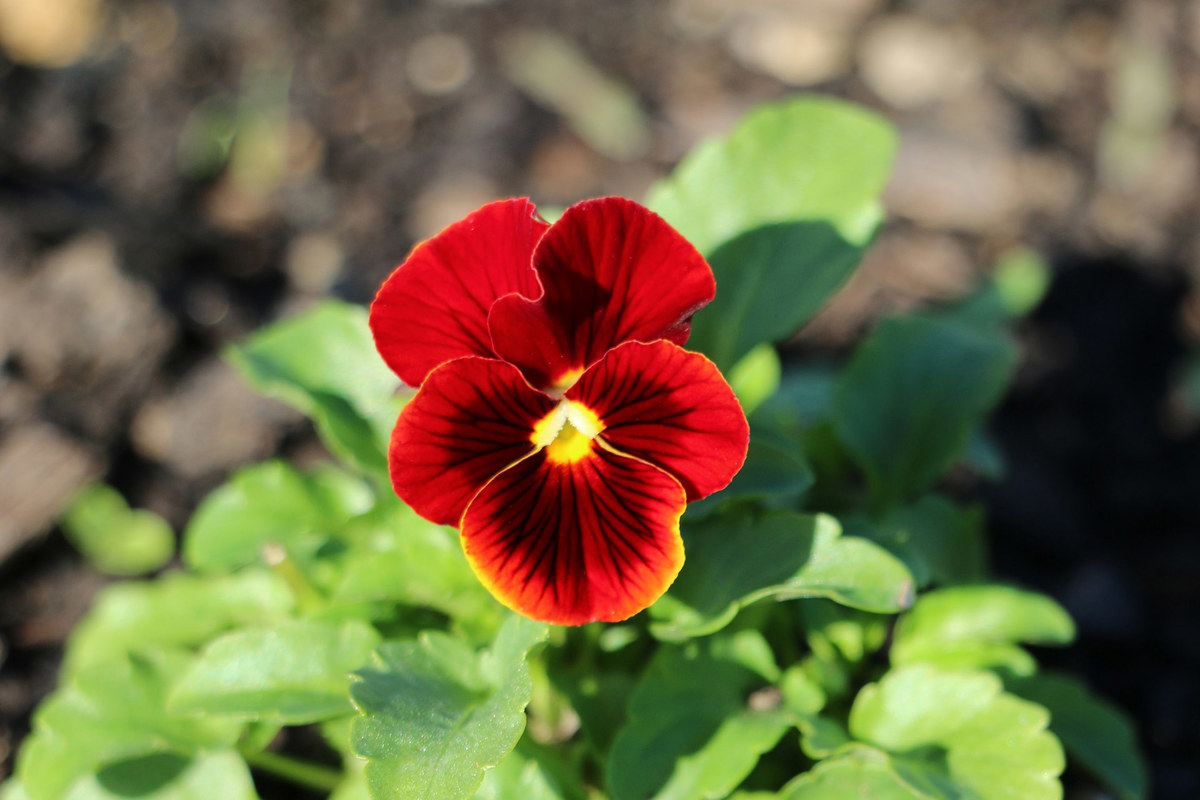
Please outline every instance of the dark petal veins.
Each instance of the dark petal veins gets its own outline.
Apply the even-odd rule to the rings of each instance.
[[[536,422],[555,408],[555,401],[529,387],[515,368],[500,361],[472,357],[454,360],[435,369],[409,404],[402,411],[393,432],[389,453],[390,473],[395,493],[422,516],[436,523],[457,525],[470,500],[494,475],[535,450],[530,438]]]
[[[735,395],[713,363],[701,354],[690,352],[662,340],[648,344],[628,343],[615,348],[586,372],[565,396],[590,408],[599,417],[604,427],[601,438],[615,449],[658,466],[679,480],[686,490],[689,503],[724,488],[743,465],[749,441],[748,423]]]
[[[492,347],[501,358],[517,365],[534,386],[549,387],[598,360],[606,351],[626,341],[668,340],[682,345],[689,335],[691,316],[714,298],[715,285],[711,269],[692,245],[654,213],[627,199],[611,197],[582,202],[569,208],[541,238],[532,257],[544,294],[534,300],[515,295],[501,298],[494,304],[489,319]]]
[[[595,446],[589,455],[571,463],[553,463],[543,450],[499,474],[474,498],[463,517],[462,539],[467,558],[483,583],[501,602],[522,614],[552,623],[571,625],[624,619],[647,607],[665,592],[683,564],[683,549],[677,523],[686,502],[680,484],[657,468]]]

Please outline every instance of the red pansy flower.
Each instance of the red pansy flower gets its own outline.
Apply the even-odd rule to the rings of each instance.
[[[395,492],[427,520],[459,527],[466,556],[482,582],[502,603],[527,616],[559,624],[622,620],[653,603],[673,581],[684,561],[678,521],[686,503],[724,488],[744,463],[749,428],[738,402],[715,366],[702,355],[684,350],[692,314],[714,298],[712,270],[696,250],[656,214],[624,198],[603,198],[572,205],[553,226],[541,219],[528,199],[493,202],[419,245],[382,285],[371,308],[370,323],[382,359],[407,383],[421,388],[400,414],[390,444],[390,473]]]

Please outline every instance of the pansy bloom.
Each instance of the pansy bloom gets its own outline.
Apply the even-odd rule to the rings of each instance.
[[[482,582],[502,603],[527,616],[559,624],[622,620],[647,607],[666,591],[684,562],[678,521],[686,504],[725,487],[745,460],[748,424],[733,392],[709,359],[681,348],[689,335],[691,315],[715,296],[712,269],[692,246],[656,214],[624,198],[602,198],[573,205],[551,226],[526,199],[490,203],[418,246],[382,285],[371,308],[370,323],[380,355],[404,382],[420,389],[401,413],[390,441],[389,466],[394,490],[418,513],[433,522],[458,526],[467,559]]]

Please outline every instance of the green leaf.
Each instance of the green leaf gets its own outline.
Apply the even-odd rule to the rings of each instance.
[[[926,800],[926,796],[910,788],[897,776],[886,754],[870,748],[856,747],[851,752],[819,763],[811,770],[791,782],[780,791],[778,800],[849,800],[853,798],[861,800]]]
[[[897,625],[891,650],[891,659],[894,665],[925,662],[951,667],[968,666],[993,666],[999,654],[1002,663],[1011,656],[1011,645],[1020,642],[1045,645],[1068,644],[1074,637],[1074,625],[1068,614],[1052,599],[1036,593],[1005,586],[980,585],[947,588],[925,593]]]
[[[1050,728],[1061,740],[1069,756],[1102,782],[1121,800],[1141,800],[1148,796],[1146,769],[1137,746],[1134,726],[1121,711],[1090,692],[1084,684],[1071,676],[1055,673],[1041,673],[1013,682],[1009,689],[1016,694],[1045,707],[1051,714]]]
[[[513,615],[502,627],[492,648],[478,655],[459,639],[439,632],[426,632],[416,641],[386,643],[376,651],[378,665],[361,671],[350,693],[363,716],[354,723],[352,735],[355,752],[367,759],[367,778],[374,800],[409,800],[415,796],[431,800],[464,800],[476,793],[486,769],[497,765],[515,746],[525,727],[524,709],[531,697],[532,681],[526,660],[529,652],[547,638],[547,625]]]
[[[661,639],[676,640],[709,634],[727,625],[742,607],[765,598],[783,600],[801,597],[825,597],[852,607],[885,613],[900,611],[912,603],[913,581],[906,568],[894,557],[868,540],[842,536],[837,521],[825,515],[811,516],[783,510],[759,512],[737,506],[684,527],[687,561],[671,590],[651,608],[652,632]]]
[[[236,716],[249,719],[264,719],[291,724],[306,724],[352,712],[349,696],[350,672],[363,666],[380,640],[377,632],[363,621],[349,620],[340,625],[304,620],[290,620],[273,627],[235,631],[212,642],[175,685],[169,701],[173,711]]]
[[[778,389],[781,376],[781,364],[774,346],[768,343],[763,343],[754,348],[731,367],[726,376],[746,415],[751,415],[755,409]]]
[[[708,747],[727,720],[754,714],[744,704],[744,694],[764,680],[745,665],[723,658],[709,648],[661,648],[645,671],[629,703],[629,722],[616,736],[607,766],[607,783],[612,800],[646,800],[674,785],[673,793],[695,788],[699,779],[719,786],[733,782],[730,791],[753,766],[761,752],[753,753],[774,732],[775,720],[741,721],[723,734],[721,745],[726,745],[737,729],[750,733],[750,740],[729,753],[729,759],[714,763],[709,775],[694,754],[709,752]],[[685,793],[667,796],[689,796]]]
[[[865,657],[880,650],[887,640],[893,618],[845,607],[823,599],[810,599],[798,605],[799,616],[803,621],[803,629],[814,656],[830,663],[843,662],[854,664],[861,662]]]
[[[482,782],[473,800],[563,800],[563,795],[553,779],[537,761],[527,759],[518,751],[508,756],[494,768],[486,771]]]
[[[897,774],[912,788],[937,798],[977,797],[981,800],[1058,800],[1063,792],[1057,777],[1065,766],[1059,741],[1045,729],[1050,717],[1044,708],[1003,692],[999,679],[989,672],[968,671],[950,672],[922,664],[893,669],[877,683],[866,685],[858,694],[850,711],[849,728],[852,737],[890,751]]]
[[[359,758],[347,758],[346,763],[347,773],[342,782],[329,797],[328,800],[373,800],[367,785],[364,769],[365,761]]]
[[[688,519],[693,521],[718,509],[731,500],[751,500],[769,503],[784,503],[798,498],[813,484],[814,476],[801,448],[782,436],[774,436],[769,431],[752,426],[746,462],[727,488],[687,506]]]
[[[242,727],[236,721],[182,717],[166,711],[164,698],[171,684],[186,666],[190,657],[183,653],[160,650],[114,659],[81,672],[40,706],[34,717],[34,730],[20,751],[16,774],[32,800],[58,800],[81,778],[112,764],[160,753],[188,756],[204,748],[233,745]]]
[[[878,200],[890,170],[896,139],[892,126],[872,112],[830,98],[802,97],[760,109],[749,115],[729,136],[697,146],[670,176],[652,188],[646,202],[703,252],[712,264],[719,289],[715,301],[694,319],[690,347],[706,353],[722,368],[727,368],[760,342],[782,339],[807,320],[851,273],[882,216]]]
[[[982,510],[976,507],[964,508],[945,498],[935,495],[926,495],[913,504],[889,510],[881,520],[873,521],[866,518],[846,520],[846,532],[867,537],[903,560],[920,588],[933,582],[944,585],[969,583],[981,580],[985,572],[985,558]]]
[[[702,252],[707,253],[741,233],[773,223],[797,220],[830,220],[848,237],[862,240],[869,236],[881,214],[877,201],[890,172],[896,139],[893,127],[876,113],[830,97],[806,96],[759,108],[747,116],[729,136],[698,145],[668,178],[651,187],[646,203],[675,227]]]
[[[222,571],[261,561],[264,546],[281,546],[289,550],[301,546],[313,547],[326,540],[352,517],[368,510],[374,500],[371,491],[363,482],[332,466],[326,466],[304,475],[283,461],[269,461],[241,469],[201,503],[185,531],[184,556],[189,565],[199,570]]]
[[[66,536],[97,569],[109,575],[130,576],[152,572],[164,566],[175,552],[175,537],[171,528],[160,516],[144,510],[131,510],[122,496],[115,489],[103,484],[93,484],[79,491],[72,500],[61,522]]]
[[[340,576],[332,591],[333,601],[347,604],[376,601],[433,608],[456,620],[475,637],[484,636],[490,641],[504,618],[505,610],[482,586],[465,559],[456,530],[426,521],[399,501],[381,501],[376,509],[352,522],[343,532],[352,543],[340,565]]]
[[[568,697],[571,708],[579,715],[581,732],[592,753],[605,760],[615,737],[626,721],[625,711],[636,685],[635,675],[617,669],[597,670],[584,665],[571,670],[563,670],[555,675],[557,687]]]
[[[127,582],[106,587],[98,596],[92,609],[71,635],[64,661],[63,678],[69,678],[98,664],[140,649],[157,646],[174,647],[197,647],[222,631],[238,626],[282,619],[293,610],[295,599],[282,579],[264,570],[246,570],[233,575],[197,576],[177,572],[165,575],[152,582]]]
[[[718,284],[717,298],[694,317],[688,347],[708,355],[722,370],[731,367],[761,343],[784,340],[810,319],[851,275],[864,254],[869,235],[858,243],[848,241],[830,222],[805,220],[774,224],[747,231],[712,251],[708,258]]]
[[[824,707],[827,698],[820,685],[809,676],[802,666],[797,664],[790,667],[781,676],[780,689],[785,707],[797,715],[807,716],[816,714]]]
[[[201,753],[194,759],[185,759],[175,754],[158,754],[114,765],[77,783],[67,795],[65,800],[126,800],[137,797],[145,800],[257,800],[258,795],[246,764],[236,752],[225,750]]]
[[[843,723],[822,715],[809,715],[800,718],[797,723],[801,730],[801,750],[810,758],[817,760],[827,758],[840,750],[851,741]]]
[[[1022,316],[1033,310],[1043,299],[1050,283],[1050,269],[1043,257],[1035,251],[1024,248],[1015,248],[1002,254],[994,267],[992,279],[996,286],[1003,306],[1011,316]]]
[[[723,721],[709,741],[697,751],[679,759],[666,785],[654,796],[656,800],[700,800],[726,796],[741,783],[757,764],[761,756],[773,748],[792,725],[790,714],[778,711],[744,711]]]
[[[15,779],[11,778],[0,784],[0,800],[29,800],[29,795],[25,792],[24,787]]]
[[[889,508],[929,488],[965,447],[976,425],[1003,393],[1015,362],[1015,350],[1005,339],[981,334],[948,322],[914,317],[886,319],[858,350],[836,383],[833,419],[836,431],[864,473],[878,508]]]
[[[366,309],[331,299],[305,313],[277,323],[257,333],[246,342],[227,351],[226,356],[251,385],[263,393],[286,402],[312,418],[323,441],[336,455],[368,472],[386,476],[386,441],[403,401],[394,395],[400,383],[377,355],[367,321]]]

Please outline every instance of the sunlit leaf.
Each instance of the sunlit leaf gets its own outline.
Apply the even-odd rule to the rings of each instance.
[[[253,628],[229,633],[213,641],[177,682],[169,700],[171,710],[281,721],[288,724],[305,724],[352,712],[349,696],[350,673],[366,664],[380,637],[368,624],[353,619],[340,625],[304,620],[290,620],[269,628]]]
[[[492,648],[478,655],[459,638],[436,632],[425,632],[418,640],[386,643],[377,650],[377,664],[358,673],[360,680],[352,686],[352,697],[363,716],[354,723],[352,735],[355,752],[367,759],[366,775],[374,800],[410,800],[416,796],[430,800],[465,800],[475,793],[487,769],[496,765],[514,748],[525,727],[524,709],[531,697],[532,683],[526,659],[530,651],[547,638],[547,625],[513,615],[502,627]]]
[[[1059,800],[1063,791],[1058,779],[1065,762],[1059,741],[1046,729],[1050,716],[1044,708],[1003,692],[999,679],[985,671],[946,671],[922,664],[893,669],[878,682],[865,686],[855,699],[849,717],[850,735],[889,752],[897,775],[909,786],[933,797],[977,797],[981,800]]]
[[[236,721],[187,717],[170,713],[165,706],[166,692],[191,658],[180,652],[157,650],[113,659],[81,672],[40,706],[34,718],[33,732],[19,752],[16,774],[32,800],[58,800],[81,778],[114,764],[159,753],[187,757],[204,748],[230,746],[236,741],[242,726]]]
[[[1036,593],[1005,586],[980,585],[945,588],[923,594],[911,610],[902,617],[896,629],[890,654],[893,664],[905,664],[919,662],[935,663],[947,667],[1015,665],[1021,673],[1019,655],[1013,663],[1012,646],[1018,643],[1051,645],[1069,643],[1074,637],[1074,625],[1070,617],[1053,599]]]
[[[877,200],[889,175],[896,137],[889,123],[872,113],[831,98],[803,97],[755,110],[729,136],[697,146],[669,177],[652,188],[646,201],[709,258],[718,282],[716,301],[695,317],[689,347],[705,353],[724,369],[761,342],[781,340],[810,318],[852,272],[882,215]]]
[[[260,570],[246,570],[232,575],[196,576],[177,572],[165,575],[152,582],[126,582],[106,587],[97,597],[92,609],[71,635],[64,661],[63,678],[70,677],[94,665],[142,648],[159,646],[174,647],[197,647],[221,632],[240,625],[280,620],[287,616],[295,606],[295,599],[283,580],[274,574]]]
[[[679,759],[670,778],[660,791],[654,795],[655,800],[704,800],[708,798],[723,797],[739,785],[754,768],[762,755],[771,749],[792,726],[790,714],[778,711],[744,711],[724,720],[706,744],[697,751]]]
[[[684,527],[687,562],[671,590],[651,608],[654,635],[671,640],[705,635],[726,626],[743,606],[767,598],[825,597],[856,608],[881,612],[897,612],[912,603],[913,584],[911,575],[899,560],[868,540],[843,536],[835,519],[824,515],[811,516],[783,510],[757,512],[735,507]]]
[[[324,541],[352,517],[369,510],[374,496],[362,481],[332,466],[323,467],[307,474],[301,473],[283,461],[269,461],[241,469],[231,477],[230,481],[213,492],[198,507],[185,532],[183,552],[188,564],[200,570],[220,571],[262,561],[264,546],[290,547]]]
[[[491,640],[506,612],[483,587],[467,563],[456,531],[424,520],[399,501],[381,502],[373,512],[353,521],[343,532],[352,545],[340,563],[340,576],[332,590],[333,600],[342,603],[380,601],[432,608],[446,614],[467,628],[473,636],[484,635]]]
[[[65,800],[127,800],[134,798],[145,800],[257,800],[258,796],[247,765],[237,753],[227,750],[201,753],[191,760],[174,754],[160,754],[112,766],[75,784]]]
[[[863,800],[927,800],[927,796],[910,788],[897,776],[886,754],[870,748],[858,747],[848,753],[819,763],[811,770],[790,783],[779,792],[778,800],[849,800],[854,797]]]
[[[474,796],[474,800],[563,800],[564,796],[553,779],[536,760],[527,759],[518,751],[508,756],[494,768],[486,771],[482,783]]]
[[[771,747],[787,728],[785,717],[750,711],[743,701],[748,689],[765,682],[756,672],[735,661],[722,658],[706,649],[694,653],[668,646],[660,650],[643,675],[629,703],[629,721],[615,739],[608,764],[607,781],[612,800],[640,800],[705,796],[694,794],[709,785],[718,796],[732,790],[754,766],[762,752]],[[725,753],[720,753],[714,743],[718,736]],[[737,734],[746,734],[742,742],[733,742]]]
[[[110,575],[131,576],[155,571],[165,565],[175,552],[175,537],[171,528],[160,516],[144,510],[131,510],[122,496],[114,488],[101,484],[93,484],[75,495],[61,521],[63,529],[69,539],[98,570]]]
[[[1134,726],[1125,714],[1087,689],[1079,680],[1064,674],[1043,673],[1014,681],[1009,688],[1016,694],[1045,707],[1051,714],[1050,728],[1061,740],[1069,756],[1102,782],[1122,800],[1141,800],[1148,796],[1146,769],[1138,749]]]
[[[227,358],[257,390],[286,402],[312,418],[323,441],[340,457],[378,476],[386,476],[386,448],[388,437],[403,401],[395,395],[400,382],[377,355],[367,321],[366,309],[330,299],[307,312],[274,324],[227,352]]]
[[[780,383],[781,367],[779,357],[774,347],[768,343],[763,343],[754,348],[731,367],[726,376],[738,399],[745,414],[749,416],[758,406],[776,391]]]

